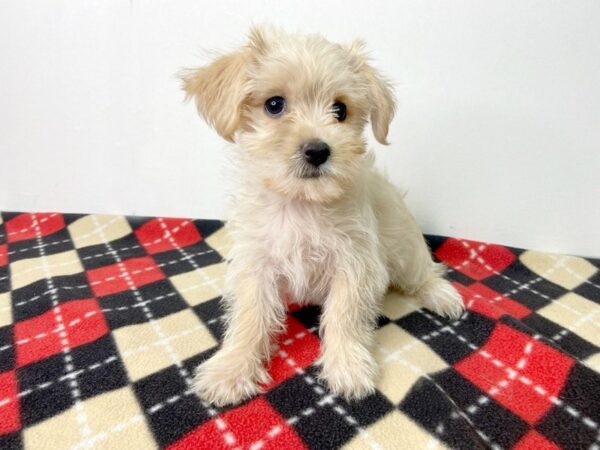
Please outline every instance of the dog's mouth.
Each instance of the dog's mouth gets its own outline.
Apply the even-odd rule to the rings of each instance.
[[[297,178],[306,179],[311,179],[318,178],[324,176],[324,171],[318,168],[310,166],[305,165],[297,170],[295,174]]]
[[[306,179],[320,178],[323,174],[319,171],[318,170],[310,173],[303,174],[298,178]]]
[[[290,170],[289,174],[295,178],[308,180],[326,177],[329,173],[330,168],[330,164],[326,163],[318,166],[311,165],[302,159],[298,159],[290,166]]]

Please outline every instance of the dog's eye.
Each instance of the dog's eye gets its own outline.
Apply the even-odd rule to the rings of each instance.
[[[343,122],[346,118],[347,113],[347,109],[346,105],[342,102],[340,101],[336,101],[333,105],[333,111],[336,118],[339,122]]]
[[[284,111],[286,106],[286,101],[283,97],[279,96],[275,96],[266,100],[265,105],[265,109],[269,115],[273,116],[277,116],[281,115]]]

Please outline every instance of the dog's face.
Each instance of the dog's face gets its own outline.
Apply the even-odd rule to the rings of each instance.
[[[288,197],[320,202],[330,202],[341,196],[346,188],[356,180],[364,166],[365,141],[362,134],[369,119],[378,142],[386,143],[388,127],[394,112],[393,94],[388,83],[379,76],[369,64],[360,43],[344,46],[332,43],[317,35],[290,35],[277,30],[255,30],[251,32],[248,44],[236,52],[222,56],[207,67],[188,71],[183,75],[184,87],[188,95],[195,98],[199,112],[225,139],[236,142],[242,149],[242,164],[267,188]]]

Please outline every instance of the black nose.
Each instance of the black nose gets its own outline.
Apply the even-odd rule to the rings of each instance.
[[[330,154],[330,147],[325,142],[319,141],[315,141],[305,144],[303,147],[304,154],[307,162],[315,167],[317,167],[326,162]]]

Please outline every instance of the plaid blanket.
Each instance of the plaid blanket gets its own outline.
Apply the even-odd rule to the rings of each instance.
[[[523,250],[453,238],[428,237],[434,256],[452,268],[448,274],[464,297],[469,310],[458,320],[451,323],[395,292],[388,293],[379,324],[376,356],[381,368],[377,393],[361,401],[348,403],[330,393],[317,381],[314,362],[320,348],[317,332],[319,311],[316,307],[290,308],[287,333],[280,338],[278,353],[268,368],[274,380],[266,393],[237,406],[219,409],[199,401],[191,389],[194,368],[215,352],[222,335],[220,296],[228,244],[220,221],[90,215],[3,213],[0,220],[0,449],[109,448],[235,449],[420,448],[600,448],[600,261]]]

